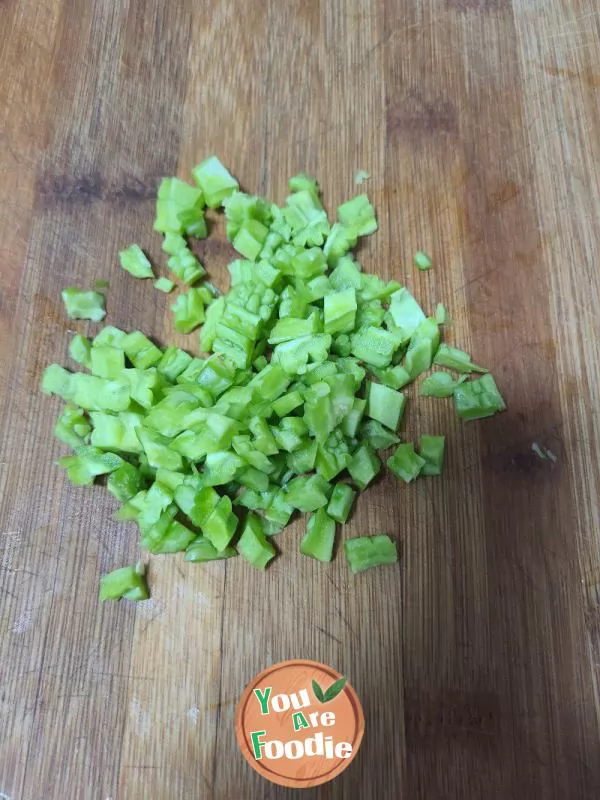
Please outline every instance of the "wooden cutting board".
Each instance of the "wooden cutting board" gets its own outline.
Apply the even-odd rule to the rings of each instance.
[[[597,583],[600,579],[598,452],[600,392],[597,339],[599,303],[600,15],[593,0],[267,1],[85,3],[68,0],[5,0],[0,5],[0,377],[1,428],[0,481],[0,796],[1,800],[224,798],[235,800],[297,797],[255,775],[242,758],[234,737],[234,707],[244,687],[257,672],[287,657],[318,659],[348,675],[365,708],[364,746],[348,770],[333,783],[302,796],[317,798],[523,798],[572,800],[600,797],[598,690],[600,649]],[[371,173],[366,187],[378,211],[380,230],[360,247],[364,268],[406,283],[428,309],[444,301],[452,318],[446,336],[493,370],[510,410],[491,420],[460,426],[446,401],[409,401],[404,434],[448,433],[444,478],[403,486],[388,476],[363,495],[343,536],[387,531],[401,543],[402,565],[351,576],[341,555],[327,567],[298,555],[299,524],[278,538],[283,554],[263,575],[242,561],[190,566],[177,557],[156,557],[151,564],[152,601],[140,606],[97,603],[98,576],[137,557],[135,530],[111,521],[115,504],[105,491],[73,489],[52,462],[65,451],[50,435],[58,403],[37,393],[41,371],[51,361],[66,363],[69,332],[93,330],[65,319],[59,289],[109,278],[109,322],[190,346],[172,333],[168,299],[118,268],[117,251],[135,240],[163,264],[158,238],[151,230],[156,185],[162,174],[188,176],[191,166],[214,151],[249,189],[283,201],[287,177],[302,169],[319,177],[329,210],[353,194],[355,169]],[[215,282],[225,285],[224,266],[232,254],[220,231],[199,250]],[[419,247],[432,254],[436,268],[421,275],[411,264]],[[531,444],[552,450],[557,462],[540,459]]]

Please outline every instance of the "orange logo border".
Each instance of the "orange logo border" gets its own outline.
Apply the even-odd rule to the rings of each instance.
[[[310,788],[331,781],[347,768],[358,752],[364,733],[365,722],[361,703],[353,687],[347,681],[343,689],[352,706],[356,722],[354,737],[351,743],[352,751],[350,757],[337,764],[325,774],[303,778],[293,778],[279,774],[255,758],[249,738],[248,733],[244,728],[244,716],[249,701],[254,695],[254,689],[275,673],[290,667],[316,668],[327,675],[334,681],[343,677],[340,673],[323,663],[307,659],[293,659],[280,662],[264,670],[253,678],[244,690],[236,709],[235,726],[236,737],[243,756],[254,770],[275,784],[293,788]]]

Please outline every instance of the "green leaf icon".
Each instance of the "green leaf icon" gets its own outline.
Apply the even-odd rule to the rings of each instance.
[[[324,703],[328,702],[334,699],[343,689],[346,683],[347,679],[343,677],[334,682],[326,691],[324,695]]]
[[[313,679],[312,682],[312,687],[316,698],[322,703],[326,702],[324,694],[322,690],[317,681]]]
[[[324,692],[318,683],[313,678],[312,685],[313,691],[317,700],[322,703],[326,703],[334,699],[343,689],[347,681],[347,680],[344,676],[336,681]]]

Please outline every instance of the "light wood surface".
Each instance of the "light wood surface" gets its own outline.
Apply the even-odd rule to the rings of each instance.
[[[243,800],[298,797],[255,776],[238,751],[234,733],[234,706],[251,676],[281,659],[306,657],[328,663],[349,677],[363,703],[367,728],[359,756],[338,780],[302,797],[347,798],[584,800],[600,797],[599,676],[600,672],[599,327],[600,12],[593,0],[410,0],[149,2],[0,1],[0,799],[157,800],[192,798]],[[174,556],[152,559],[152,600],[142,606],[97,603],[99,574],[136,559],[135,529],[111,521],[116,502],[101,488],[73,489],[53,462],[64,450],[50,435],[58,403],[37,394],[41,369],[52,360],[66,363],[70,328],[60,303],[60,288],[110,278],[109,322],[173,341],[167,298],[119,270],[116,253],[135,240],[160,259],[159,238],[151,232],[155,186],[163,174],[187,175],[196,161],[215,151],[249,189],[283,200],[288,176],[302,169],[319,177],[330,210],[354,191],[353,171],[366,168],[381,230],[360,248],[365,269],[404,281],[430,309],[442,300],[453,318],[447,336],[493,370],[510,407],[508,413],[478,424],[458,425],[448,402],[422,401],[408,407],[405,434],[448,433],[446,475],[406,487],[387,477],[363,495],[344,536],[387,531],[401,541],[402,565],[351,577],[342,557],[325,567],[297,554],[300,525],[279,538],[284,554],[262,575],[240,559],[225,564],[189,565]],[[230,248],[212,240],[201,247],[207,267],[222,286]],[[418,247],[432,253],[436,269],[420,275],[410,263]],[[555,452],[556,464],[536,457],[533,441]]]

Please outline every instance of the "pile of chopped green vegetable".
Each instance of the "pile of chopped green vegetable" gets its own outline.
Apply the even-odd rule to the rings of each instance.
[[[239,190],[238,183],[214,155],[193,169],[195,187],[177,178],[164,178],[158,192],[154,229],[162,234],[170,272],[182,288],[172,307],[177,331],[188,334],[200,327],[200,358],[173,346],[159,348],[140,331],[126,332],[107,325],[91,341],[78,333],[70,343],[70,356],[87,371],[71,372],[54,363],[45,370],[41,389],[66,401],[53,432],[74,451],[58,460],[74,485],[90,485],[101,475],[121,505],[115,518],[138,523],[141,548],[153,554],[183,552],[187,561],[207,561],[240,555],[262,570],[277,555],[273,540],[297,511],[311,514],[300,549],[303,554],[322,561],[332,560],[337,525],[347,522],[357,491],[365,489],[382,470],[381,452],[393,448],[385,463],[404,482],[442,473],[445,437],[422,435],[417,449],[397,436],[407,400],[401,390],[435,365],[447,369],[434,371],[419,384],[420,396],[452,397],[457,414],[466,421],[490,416],[506,408],[492,376],[465,352],[440,343],[440,327],[447,317],[443,305],[429,318],[405,286],[365,273],[351,253],[359,238],[378,229],[374,209],[364,193],[340,205],[333,225],[324,210],[317,181],[301,174],[290,179],[290,194],[283,208]],[[229,264],[231,287],[224,296],[205,280],[207,272],[189,247],[189,239],[207,237],[206,208],[224,208],[228,238],[240,257]],[[348,539],[343,548],[352,571],[397,561],[396,544],[386,535]],[[101,599],[141,599],[149,595],[140,565],[117,570],[102,578]],[[103,292],[67,288],[62,294],[69,317],[100,321],[105,315]],[[122,267],[137,279],[155,279],[155,288],[169,293],[176,284],[169,277],[155,277],[151,262],[135,243],[119,254]],[[418,252],[414,262],[422,270],[431,268],[430,257]]]

